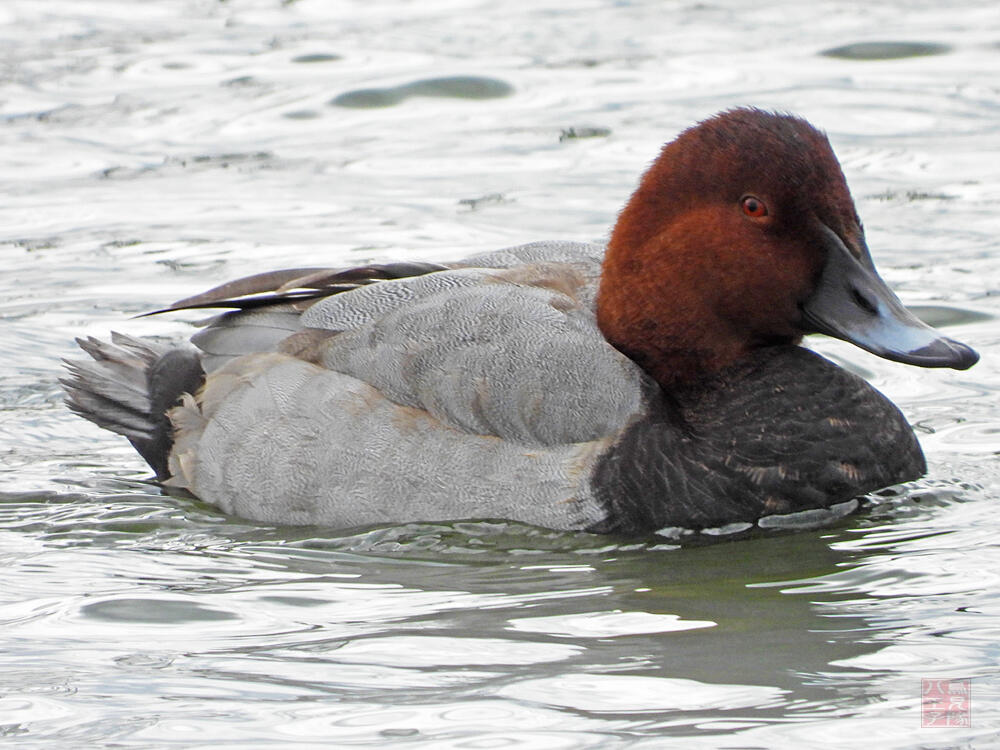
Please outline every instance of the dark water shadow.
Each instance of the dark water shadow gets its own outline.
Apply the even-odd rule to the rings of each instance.
[[[824,50],[820,54],[827,57],[854,60],[886,60],[945,54],[951,51],[952,47],[946,44],[922,42],[905,42],[880,41],[876,42],[863,42],[844,45]]]
[[[337,61],[342,59],[341,55],[322,53],[312,53],[310,54],[305,54],[294,57],[290,60],[295,63],[306,64],[320,63]]]
[[[983,322],[993,320],[995,316],[983,312],[950,306],[938,305],[912,305],[907,308],[921,320],[932,327],[939,328],[964,324]]]
[[[447,97],[474,100],[481,100],[505,97],[513,93],[514,87],[502,80],[485,77],[471,76],[453,76],[418,80],[395,87],[362,89],[346,92],[336,97],[329,103],[333,106],[356,108],[375,108],[392,106],[400,103],[411,97]]]

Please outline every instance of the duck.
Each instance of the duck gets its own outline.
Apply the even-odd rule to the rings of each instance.
[[[662,148],[617,218],[606,245],[553,239],[482,253],[452,263],[396,262],[349,268],[291,268],[237,279],[154,312],[219,308],[188,342],[171,343],[114,333],[109,340],[77,339],[88,358],[69,360],[63,384],[71,411],[128,439],[166,488],[178,488],[231,515],[261,523],[348,528],[384,524],[496,519],[560,530],[622,535],[780,526],[783,519],[823,520],[850,512],[864,494],[921,477],[927,465],[914,431],[898,408],[862,378],[801,345],[804,335],[820,332],[890,360],[921,367],[967,369],[979,359],[973,348],[938,333],[909,312],[877,273],[847,181],[826,135],[796,115],[744,107],[723,111],[686,129]]]

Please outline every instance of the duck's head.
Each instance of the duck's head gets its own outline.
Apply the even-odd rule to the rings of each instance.
[[[820,332],[846,340],[885,358],[925,367],[969,368],[979,357],[970,347],[942,336],[910,314],[876,272],[850,192],[827,137],[800,118],[753,109],[736,109],[719,114],[687,130],[664,147],[621,214],[608,244],[598,301],[598,323],[609,341],[634,359],[664,385],[692,380],[725,367],[763,346],[797,343],[804,334]]]

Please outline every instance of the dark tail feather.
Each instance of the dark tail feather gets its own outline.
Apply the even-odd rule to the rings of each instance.
[[[194,393],[203,382],[205,376],[197,352],[187,349],[173,349],[146,339],[139,339],[113,332],[111,342],[104,342],[92,337],[77,339],[77,343],[93,360],[65,360],[70,376],[61,380],[67,395],[66,402],[71,410],[101,427],[125,436],[156,473],[157,479],[163,480],[169,477],[167,462],[173,443],[172,427],[165,413],[176,404],[183,393]]]

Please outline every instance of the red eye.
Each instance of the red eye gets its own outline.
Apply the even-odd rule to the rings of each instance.
[[[765,203],[760,199],[752,195],[746,195],[741,200],[741,206],[745,215],[751,218],[761,218],[767,216],[769,212]]]

